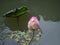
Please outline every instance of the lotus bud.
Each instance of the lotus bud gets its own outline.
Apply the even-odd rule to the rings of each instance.
[[[28,29],[31,30],[36,30],[40,29],[40,25],[37,17],[36,16],[32,16],[30,20],[28,22]]]

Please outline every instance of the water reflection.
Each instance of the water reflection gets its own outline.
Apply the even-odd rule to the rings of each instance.
[[[26,15],[19,16],[19,20],[18,21],[19,25],[19,29],[18,29],[17,18],[18,17],[13,18],[15,17],[5,17],[5,25],[11,28],[11,30],[22,30],[20,31],[27,30],[27,24],[32,15],[28,14],[24,14]]]
[[[43,16],[39,15],[40,17],[40,26],[43,32],[42,35],[41,39],[37,42],[34,42],[30,44],[33,45],[59,45],[60,43],[59,44],[60,40],[59,41],[60,37],[60,34],[59,36],[60,32],[60,22],[47,21],[44,20]],[[5,40],[5,44],[3,45],[7,45],[11,43],[11,45],[20,45],[18,43],[13,40],[7,39],[3,39]],[[3,29],[4,31],[3,32],[5,36],[5,33],[10,32],[10,30],[9,28],[5,26],[5,29]],[[2,42],[0,39],[0,45],[2,45],[3,40]],[[9,31],[7,31],[8,29]],[[7,42],[8,42],[8,43],[7,44]]]
[[[47,21],[46,22],[42,16],[40,16],[40,25],[43,32],[42,35],[41,39],[37,42],[34,42],[30,45],[59,45],[60,43],[59,44],[60,39],[59,41],[60,35],[59,37],[60,32],[59,34],[60,30],[60,22]]]

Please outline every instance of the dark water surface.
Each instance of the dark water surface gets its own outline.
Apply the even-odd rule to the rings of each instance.
[[[5,25],[5,20],[4,20],[6,18],[2,17],[4,13],[5,13],[13,9],[21,7],[22,5],[26,5],[30,9],[32,15],[35,15],[40,17],[40,25],[43,32],[42,35],[41,39],[38,42],[34,42],[31,45],[60,45],[60,2],[58,0],[55,1],[55,0],[50,0],[50,1],[40,1],[40,0],[0,0],[0,33],[3,31],[3,33],[7,33],[7,32],[10,32],[11,29],[10,29],[12,27],[13,29],[16,29],[16,26],[17,24],[15,24],[16,22],[13,24],[13,26],[9,26],[7,27],[7,25]],[[3,41],[0,40],[0,45],[2,45],[3,43],[4,42],[4,45],[20,45],[16,41],[14,41],[14,39],[13,40],[10,40],[10,39],[4,39]],[[23,24],[24,26],[23,27],[25,27],[26,24],[25,23]],[[11,24],[12,25],[10,22],[8,23],[10,25]],[[28,19],[25,19],[25,21]],[[29,16],[27,17],[28,18]],[[6,31],[9,30],[9,31]],[[8,27],[10,27],[8,28]],[[22,20],[21,20],[22,21]],[[14,21],[13,21],[14,22]],[[23,21],[24,22],[24,21]],[[27,23],[27,22],[26,23]],[[10,24],[9,23],[10,23]],[[14,26],[15,26],[15,27]],[[5,41],[5,42],[4,41]]]

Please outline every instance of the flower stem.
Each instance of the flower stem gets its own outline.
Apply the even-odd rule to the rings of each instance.
[[[33,32],[32,37],[28,45],[30,45],[33,40],[34,36],[34,30],[32,30]]]

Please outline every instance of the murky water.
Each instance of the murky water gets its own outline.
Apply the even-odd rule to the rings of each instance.
[[[8,31],[6,30],[17,29],[16,25],[17,26],[17,24],[16,24],[17,22],[15,21],[15,19],[13,19],[14,21],[8,23],[10,26],[7,27],[7,25],[5,24],[5,18],[4,17],[2,17],[4,13],[8,12],[10,10],[15,8],[19,8],[20,6],[25,5],[30,9],[32,15],[35,15],[40,17],[40,26],[41,26],[42,31],[43,31],[41,39],[38,42],[33,42],[31,45],[60,45],[60,35],[59,34],[60,34],[60,13],[59,12],[60,12],[60,9],[59,9],[60,7],[59,5],[60,4],[58,0],[57,1],[54,1],[53,0],[52,1],[50,0],[50,1],[40,1],[40,0],[23,0],[24,1],[20,0],[19,2],[18,0],[10,0],[10,1],[9,0],[5,0],[3,1],[3,0],[0,1],[0,34],[2,31],[4,32],[7,33]],[[18,43],[13,40],[9,40],[9,39],[4,39],[3,41],[0,40],[0,45],[2,45],[4,40],[5,41],[5,44],[4,45],[19,45]],[[28,19],[27,19],[28,17],[30,18],[28,15],[26,19],[25,18],[23,19],[24,20],[24,22],[22,20],[24,26],[21,27],[22,28],[22,27],[25,27],[25,25],[27,24]],[[26,23],[24,23],[26,21]],[[11,23],[13,23],[13,25]],[[24,19],[25,19],[25,20]],[[11,24],[11,25],[10,24]]]

